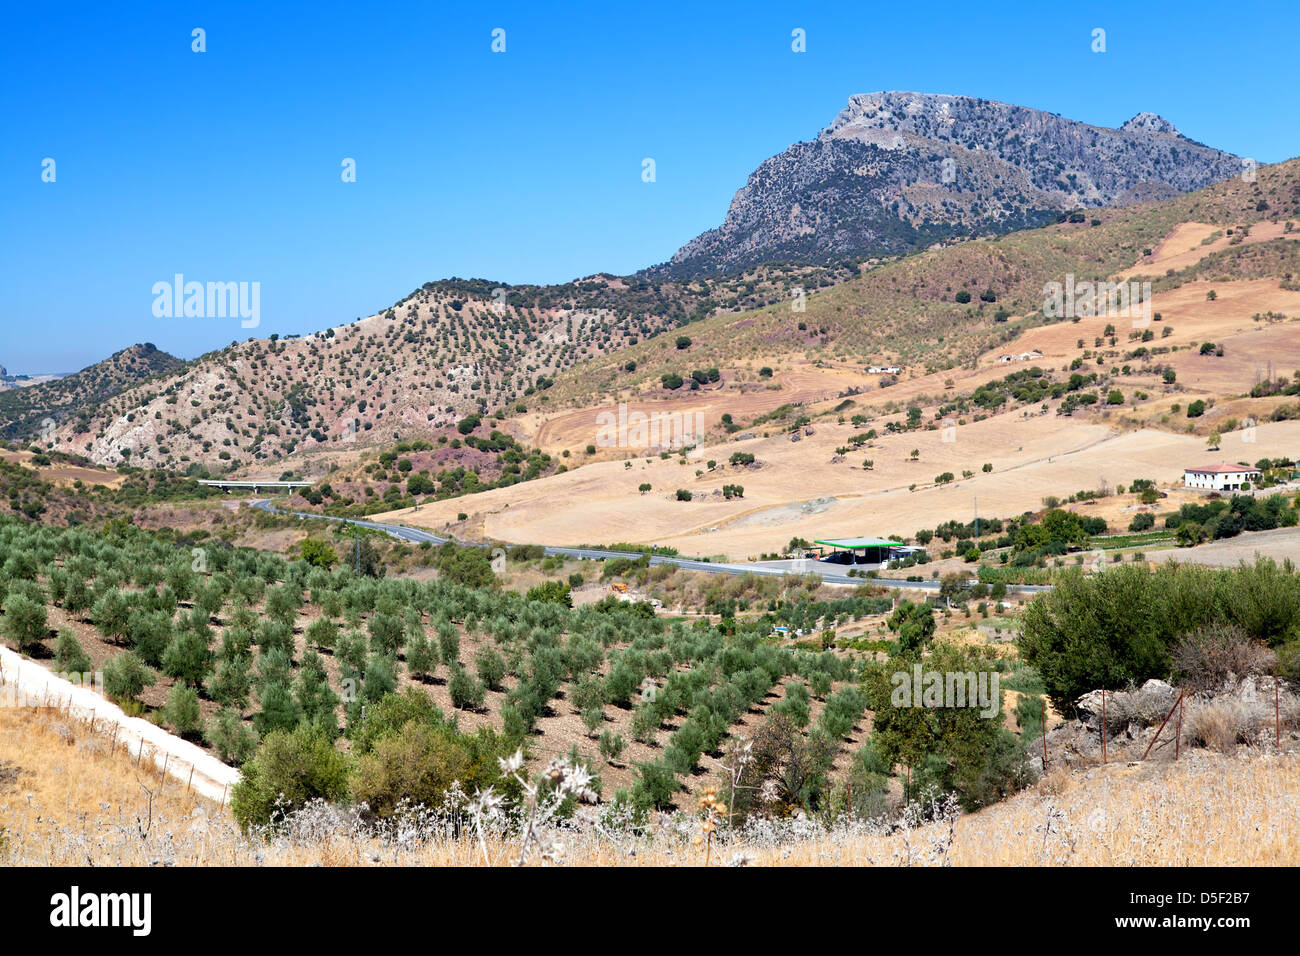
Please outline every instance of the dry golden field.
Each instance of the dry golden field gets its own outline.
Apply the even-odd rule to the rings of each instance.
[[[33,453],[25,450],[0,450],[0,460],[11,462],[36,470],[42,479],[61,486],[69,486],[78,480],[89,486],[101,484],[111,488],[119,487],[123,480],[121,475],[111,470],[62,464],[43,466],[32,464]]]
[[[1172,350],[1134,363],[1134,376],[1115,375],[1108,387],[1122,390],[1126,402],[1064,416],[1034,406],[957,424],[956,429],[887,434],[883,426],[915,402],[930,421],[943,402],[1034,363],[1063,377],[1080,358],[1083,372],[1117,369],[1135,331],[1129,318],[1092,317],[1035,327],[983,354],[972,366],[935,372],[905,368],[896,385],[883,390],[860,366],[786,352],[770,381],[753,377],[754,360],[723,371],[721,384],[652,398],[627,390],[602,397],[602,402],[547,415],[530,414],[511,423],[517,437],[557,454],[567,448],[578,455],[567,473],[384,517],[433,529],[451,527],[463,510],[484,536],[508,542],[562,544],[633,542],[672,546],[687,554],[747,559],[779,549],[792,537],[902,534],[974,514],[1004,518],[1041,507],[1044,499],[1152,477],[1164,488],[1177,488],[1186,465],[1297,455],[1300,421],[1263,424],[1247,436],[1228,426],[1250,419],[1262,422],[1286,397],[1251,399],[1245,396],[1261,376],[1288,377],[1300,363],[1300,295],[1271,278],[1189,283],[1154,295],[1153,347]],[[702,414],[707,435],[686,459],[657,457],[658,448],[581,450],[597,440],[597,413],[613,410],[623,400],[631,411]],[[1152,275],[1194,264],[1231,243],[1226,228],[1184,221],[1123,276]],[[786,403],[813,417],[816,432],[792,443],[781,424],[746,424]],[[1244,244],[1291,237],[1280,222],[1254,224]],[[864,415],[861,427],[826,416],[850,389],[858,389],[841,416]],[[724,412],[756,437],[738,441],[718,428]],[[881,436],[839,457],[850,435],[874,427]],[[1031,362],[998,362],[998,356],[1036,350],[1043,356]],[[1117,343],[1101,362],[1094,357],[1111,324]],[[755,455],[753,467],[731,467],[726,460],[737,450]],[[1210,406],[1202,417],[1188,420],[1184,409],[1199,397]],[[744,486],[744,498],[724,500],[719,490],[728,483]],[[1224,346],[1224,356],[1199,355],[1199,344],[1208,341]],[[1167,365],[1177,373],[1177,386],[1164,386],[1157,372]],[[1208,448],[1207,435],[1224,432],[1218,450]],[[939,486],[935,478],[946,471],[960,478]],[[693,501],[676,501],[677,489],[691,490]]]
[[[719,555],[742,559],[777,550],[795,535],[811,540],[830,536],[903,534],[956,518],[969,519],[977,504],[981,516],[1006,517],[1042,507],[1042,499],[1150,477],[1165,485],[1181,481],[1183,466],[1215,461],[1293,454],[1300,445],[1300,421],[1260,424],[1253,445],[1228,434],[1218,452],[1207,452],[1204,438],[1149,429],[1119,432],[1100,422],[1075,421],[1051,415],[1004,415],[957,427],[955,441],[945,443],[940,430],[885,436],[834,464],[835,449],[855,430],[851,426],[825,425],[797,444],[782,436],[703,447],[684,465],[677,459],[634,459],[632,469],[617,461],[599,462],[566,473],[464,498],[422,505],[418,512],[394,511],[377,519],[436,529],[453,522],[460,511],[483,516],[485,534],[504,541],[572,544],[626,541],[674,546],[686,554]],[[704,468],[708,458],[724,463],[735,449],[755,454],[757,466]],[[728,501],[707,494],[727,483],[742,484],[745,498]],[[937,473],[974,471],[972,478],[935,486]],[[679,502],[673,497],[676,488],[690,489],[698,500]],[[867,457],[875,462],[870,472],[860,466]],[[643,481],[653,485],[649,493],[636,490]],[[988,474],[980,469],[985,461],[994,466]]]
[[[865,823],[828,830],[812,819],[760,822],[707,848],[710,865],[854,866],[951,865],[1282,866],[1300,864],[1300,755],[1247,751],[1232,757],[1193,750],[1178,762],[1114,763],[1071,772],[1055,770],[1031,789],[978,813],[885,831]],[[138,772],[121,752],[109,757],[105,740],[53,710],[0,709],[0,863],[14,865],[427,865],[511,865],[519,858],[519,844],[500,835],[481,841],[454,838],[444,829],[376,837],[346,814],[317,814],[290,837],[267,842],[240,835],[224,809],[185,792],[184,785]],[[706,847],[695,844],[700,821],[683,814],[628,835],[581,824],[555,833],[557,861],[580,866],[698,866],[706,863]]]
[[[1197,222],[1186,222],[1175,227],[1163,241],[1152,250],[1152,255],[1144,258],[1120,275],[1123,280],[1142,275],[1150,276],[1158,274],[1168,269],[1180,270],[1200,261],[1210,254],[1229,248],[1233,237],[1227,234],[1227,227]],[[1281,238],[1300,239],[1300,233],[1287,232],[1284,222],[1263,221],[1252,224],[1248,235],[1242,240],[1242,244],[1252,244]]]

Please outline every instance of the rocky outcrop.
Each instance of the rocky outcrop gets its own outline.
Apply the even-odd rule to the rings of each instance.
[[[1168,198],[1228,178],[1241,170],[1239,157],[1186,139],[1166,118],[1141,112],[1117,129],[1094,126],[1033,109],[968,97],[895,92],[854,95],[835,119],[813,141],[797,143],[761,164],[735,195],[722,225],[685,244],[668,263],[651,271],[679,277],[735,271],[768,261],[785,260],[822,263],[904,253],[950,238],[1012,231],[1053,221],[1063,211]]]

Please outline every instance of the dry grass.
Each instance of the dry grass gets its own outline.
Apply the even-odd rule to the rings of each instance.
[[[711,848],[712,859],[725,865],[1187,865],[1293,865],[1300,861],[1300,755],[1244,750],[1234,757],[1195,751],[1177,763],[1118,764],[1050,775],[1038,787],[979,813],[963,817],[941,814],[935,823],[906,820],[892,829],[862,822],[828,829],[815,820],[759,821],[738,835],[722,832]],[[468,838],[468,817],[416,813],[376,834],[355,813],[320,807],[302,813],[285,834],[270,842],[240,836],[226,813],[171,781],[160,792],[157,779],[139,775],[120,751],[110,758],[98,737],[69,725],[53,710],[0,709],[0,827],[7,835],[4,863],[40,865],[422,865],[433,866],[508,865],[518,856],[518,841],[499,834],[481,842]],[[700,828],[695,818],[677,814],[635,833],[589,823],[566,827],[550,835],[560,847],[558,859],[573,865],[697,866],[703,863],[703,849],[692,844]],[[453,834],[454,821],[464,827],[460,839]]]
[[[215,803],[187,790],[186,783],[162,776],[147,760],[138,769],[120,742],[112,754],[110,737],[56,708],[0,706],[0,834],[1,862],[34,865],[142,865],[175,859],[171,847],[188,840],[191,826],[209,819],[228,819]],[[200,839],[189,863],[209,862]]]
[[[1234,753],[1239,744],[1250,744],[1274,735],[1275,719],[1285,728],[1295,727],[1300,713],[1300,704],[1294,695],[1284,692],[1276,702],[1271,691],[1257,696],[1252,693],[1239,696],[1222,696],[1207,700],[1195,702],[1188,712],[1184,736],[1190,745],[1206,747],[1221,753]]]

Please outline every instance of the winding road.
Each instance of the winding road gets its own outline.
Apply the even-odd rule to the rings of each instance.
[[[252,502],[252,506],[268,512],[302,518],[335,521],[380,531],[404,541],[437,545],[454,540],[425,530],[407,526],[305,512],[287,511],[275,507],[268,498]],[[719,563],[674,556],[651,554],[649,561],[650,565],[673,564],[685,570],[733,575],[750,574],[779,577],[793,573],[805,573],[793,569],[741,563]],[[832,571],[819,562],[812,561],[807,573],[818,573],[825,583],[851,585],[870,584],[893,588],[939,592],[940,584],[938,580],[909,581],[882,578],[866,579]],[[586,548],[546,547],[544,554],[579,559],[602,560],[620,558],[640,559],[642,553]],[[1008,585],[1008,590],[1031,593],[1051,590],[1051,585]]]

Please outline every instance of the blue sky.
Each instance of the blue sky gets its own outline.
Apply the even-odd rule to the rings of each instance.
[[[557,282],[596,272],[626,273],[667,259],[679,245],[721,222],[732,195],[758,163],[827,125],[851,94],[886,89],[971,95],[1039,108],[1110,127],[1145,109],[1164,115],[1191,138],[1268,163],[1300,154],[1300,87],[1293,75],[1300,6],[1293,3],[1060,4],[1060,13],[1041,3],[751,3],[591,5],[390,3],[10,5],[0,43],[0,365],[26,373],[73,371],[140,340],[188,358],[252,334],[308,332],[378,311],[427,280],[459,275],[509,282]],[[260,282],[262,324],[254,331],[229,318],[156,318],[151,287],[179,272],[189,280]],[[356,159],[357,182],[340,181],[343,158]],[[807,53],[790,50],[794,28],[806,30]],[[491,30],[506,30],[506,53],[493,54]],[[1106,29],[1106,53],[1090,50],[1095,27]],[[195,27],[206,30],[206,53],[190,50]],[[640,179],[645,157],[656,159],[656,182]],[[56,182],[40,179],[46,157],[55,159]]]

